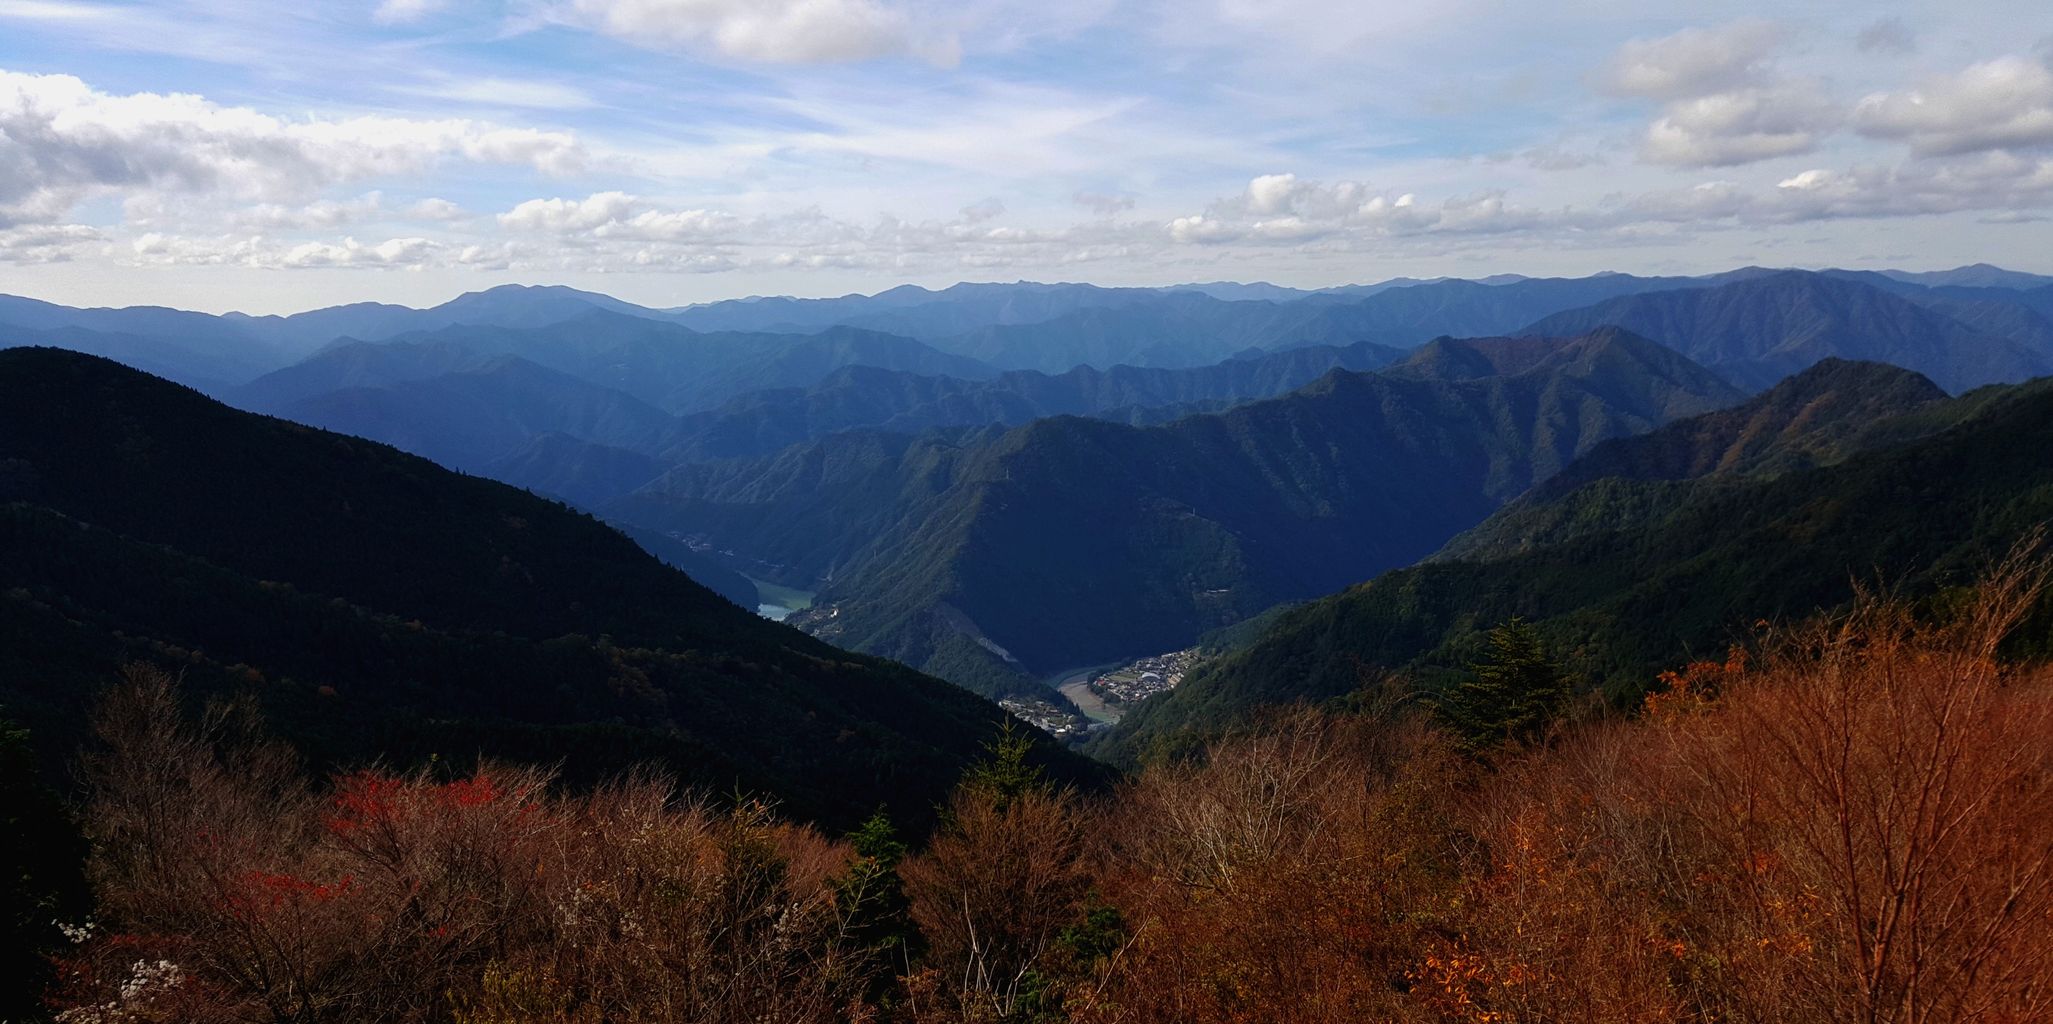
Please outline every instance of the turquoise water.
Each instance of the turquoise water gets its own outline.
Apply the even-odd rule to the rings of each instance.
[[[800,590],[750,578],[758,593],[758,614],[775,621],[781,621],[798,611],[810,608],[817,592]]]

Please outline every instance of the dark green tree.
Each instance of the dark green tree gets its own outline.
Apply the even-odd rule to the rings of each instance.
[[[1029,763],[1034,747],[1033,738],[1012,721],[1007,720],[1000,735],[987,746],[988,757],[966,769],[960,785],[962,789],[985,799],[1001,811],[1021,795],[1048,786],[1042,767]]]
[[[867,968],[872,972],[872,998],[882,997],[895,973],[907,971],[919,952],[920,936],[908,914],[908,902],[898,867],[908,853],[908,845],[901,840],[889,816],[881,808],[846,837],[856,856],[847,869],[834,883],[847,938],[868,954]]]
[[[1455,734],[1463,749],[1478,757],[1504,745],[1529,743],[1541,737],[1561,713],[1569,694],[1567,676],[1548,655],[1536,629],[1522,618],[1515,617],[1489,631],[1485,655],[1471,666],[1471,676],[1437,697],[1434,704],[1439,720]]]

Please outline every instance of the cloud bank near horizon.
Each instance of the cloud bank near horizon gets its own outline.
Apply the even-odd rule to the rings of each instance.
[[[240,0],[170,0],[138,7],[0,0],[0,261],[13,279],[71,301],[99,288],[109,302],[205,286],[214,305],[274,310],[309,295],[406,299],[515,279],[612,282],[632,298],[678,302],[775,290],[819,294],[911,281],[1043,277],[1140,284],[1225,276],[1312,285],[1409,274],[1702,269],[1739,262],[2008,261],[2043,271],[2053,209],[2053,19],[2024,4],[1861,6],[1791,18],[1767,6],[1709,21],[1598,0],[1538,20],[1519,6],[1474,0],[1379,18],[1310,3],[974,0],[946,5],[915,0],[399,0],[309,3],[289,16]]]

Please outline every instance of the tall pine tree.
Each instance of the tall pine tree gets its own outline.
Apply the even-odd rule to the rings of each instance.
[[[1434,703],[1440,719],[1457,737],[1464,750],[1479,756],[1505,744],[1526,744],[1540,738],[1562,710],[1569,694],[1565,673],[1548,656],[1536,629],[1522,618],[1515,617],[1490,631],[1485,656],[1472,666],[1472,676],[1441,695]]]

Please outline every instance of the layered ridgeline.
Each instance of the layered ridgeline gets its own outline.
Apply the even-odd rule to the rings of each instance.
[[[1195,672],[1174,693],[1147,702],[1097,742],[1097,752],[1123,760],[1240,722],[1258,708],[1349,694],[1388,670],[1429,688],[1463,670],[1479,648],[1481,633],[1515,615],[1535,620],[1550,645],[1585,683],[1625,697],[1643,690],[1687,653],[1716,657],[1758,620],[1799,618],[1848,601],[1855,580],[1881,576],[1920,595],[1968,578],[2053,517],[2053,390],[2043,382],[1984,389],[1950,400],[1929,380],[1892,367],[1832,361],[1792,378],[1745,404],[1606,445],[1448,545],[1440,557],[1288,611],[1263,635]]]
[[[1207,366],[1178,369],[1116,365],[1104,370],[1083,364],[1060,374],[1012,370],[986,380],[921,375],[867,366],[841,368],[812,387],[762,391],[740,397],[713,411],[684,418],[664,457],[674,463],[765,455],[801,442],[858,428],[902,434],[965,426],[1017,425],[1052,416],[1075,415],[1151,424],[1208,407],[1279,395],[1310,383],[1333,369],[1364,370],[1379,368],[1405,357],[1401,350],[1364,342],[1343,346],[1311,346],[1274,353],[1251,354]]]
[[[236,411],[180,387],[95,357],[31,347],[0,352],[0,702],[53,750],[72,750],[91,699],[131,659],[173,667],[200,693],[251,695],[286,734],[323,763],[439,756],[459,763],[480,753],[564,764],[570,775],[586,779],[649,760],[713,791],[774,793],[796,814],[846,825],[885,802],[903,816],[923,815],[1006,720],[998,709],[956,688],[877,659],[844,652],[736,607],[583,514],[492,482],[462,476],[377,444]]]
[[[591,507],[632,490],[680,462],[765,455],[800,442],[860,427],[912,433],[941,428],[1020,424],[1055,414],[1105,416],[1131,422],[1155,422],[1179,412],[1279,394],[1307,384],[1333,368],[1364,369],[1386,365],[1403,353],[1371,344],[1308,347],[1187,369],[1080,367],[1056,376],[1025,370],[975,378],[916,372],[912,368],[964,369],[964,362],[901,339],[842,330],[823,335],[700,335],[667,325],[628,325],[644,342],[569,359],[559,355],[566,331],[588,324],[585,320],[533,331],[463,328],[418,340],[344,344],[230,393],[235,404],[316,426],[378,440],[455,467]],[[613,384],[624,373],[650,384],[637,390],[675,393],[663,379],[688,377],[703,391],[758,383],[825,378],[807,387],[773,387],[733,397],[715,409],[678,417]],[[714,348],[691,354],[701,341]],[[691,379],[693,365],[708,373]]]
[[[1987,383],[2016,382],[2053,371],[2053,356],[2037,314],[2012,302],[1969,312],[1988,327],[2016,332],[2015,337],[1980,329],[1880,287],[1825,274],[1785,271],[1752,276],[1716,286],[1632,295],[1540,319],[1526,333],[1563,336],[1603,325],[1619,326],[1669,346],[1746,388],[1761,389],[1828,357],[1874,361],[1915,369],[1954,393]]]
[[[1071,284],[964,284],[936,291],[910,287],[831,299],[758,298],[663,310],[564,287],[507,286],[471,293],[426,310],[366,302],[285,316],[208,315],[160,308],[78,309],[0,295],[0,345],[49,344],[107,355],[218,394],[336,344],[434,335],[455,328],[535,330],[595,315],[690,331],[675,338],[725,334],[805,336],[840,328],[922,343],[931,351],[996,367],[1062,373],[1080,365],[1185,368],[1206,365],[1249,351],[1367,342],[1409,348],[1438,336],[1516,335],[1546,317],[1638,295],[1696,290],[1778,275],[1826,278],[1890,293],[1977,336],[1997,336],[2042,352],[2053,329],[2053,288],[2037,277],[1985,267],[1934,274],[1841,271],[1801,272],[1743,268],[1702,277],[1647,277],[1610,273],[1570,279],[1495,277],[1479,280],[1396,280],[1309,292],[1264,285],[1207,285],[1117,289]],[[1879,356],[1884,353],[1808,343],[1769,321],[1728,344],[1754,362],[1761,353],[1778,353],[1761,372],[1788,372],[1801,367],[1777,350],[1797,340],[1802,358]],[[2013,369],[1995,352],[1988,367],[1956,352],[1960,365],[1917,365],[1948,383],[1957,376],[2001,379]],[[669,389],[630,393],[668,409],[676,398],[698,400],[689,381],[671,380]],[[1545,333],[1571,333],[1612,317],[1550,327]],[[807,387],[815,378],[754,385]],[[712,370],[713,392],[734,385]]]
[[[1600,442],[1739,400],[1730,385],[1670,351],[1618,330],[1570,340],[1437,341],[1398,367],[1371,375],[1337,371],[1290,395],[1148,428],[1064,416],[950,439],[857,432],[796,446],[769,458],[682,467],[604,510],[609,516],[727,552],[754,575],[820,593],[803,624],[839,644],[893,657],[985,692],[1031,691],[1038,674],[1172,648],[1282,601],[1323,593],[1417,559]]]
[[[733,332],[707,333],[631,315],[594,310],[566,321],[531,327],[465,325],[402,335],[383,344],[343,342],[306,361],[258,379],[230,396],[238,405],[288,413],[296,402],[350,387],[381,387],[474,367],[498,357],[517,357],[594,385],[615,389],[674,415],[708,409],[738,395],[760,389],[808,385],[841,367],[855,365],[974,378],[990,376],[997,371],[970,358],[944,353],[913,339],[841,326],[812,334]]]
[[[339,338],[377,340],[461,324],[534,327],[558,322],[600,310],[654,318],[663,314],[604,295],[557,286],[504,286],[465,295],[426,310],[381,303],[356,303],[285,316],[213,315],[158,307],[76,308],[12,296],[0,296],[0,346],[50,345],[105,356],[216,394],[306,357]]]

